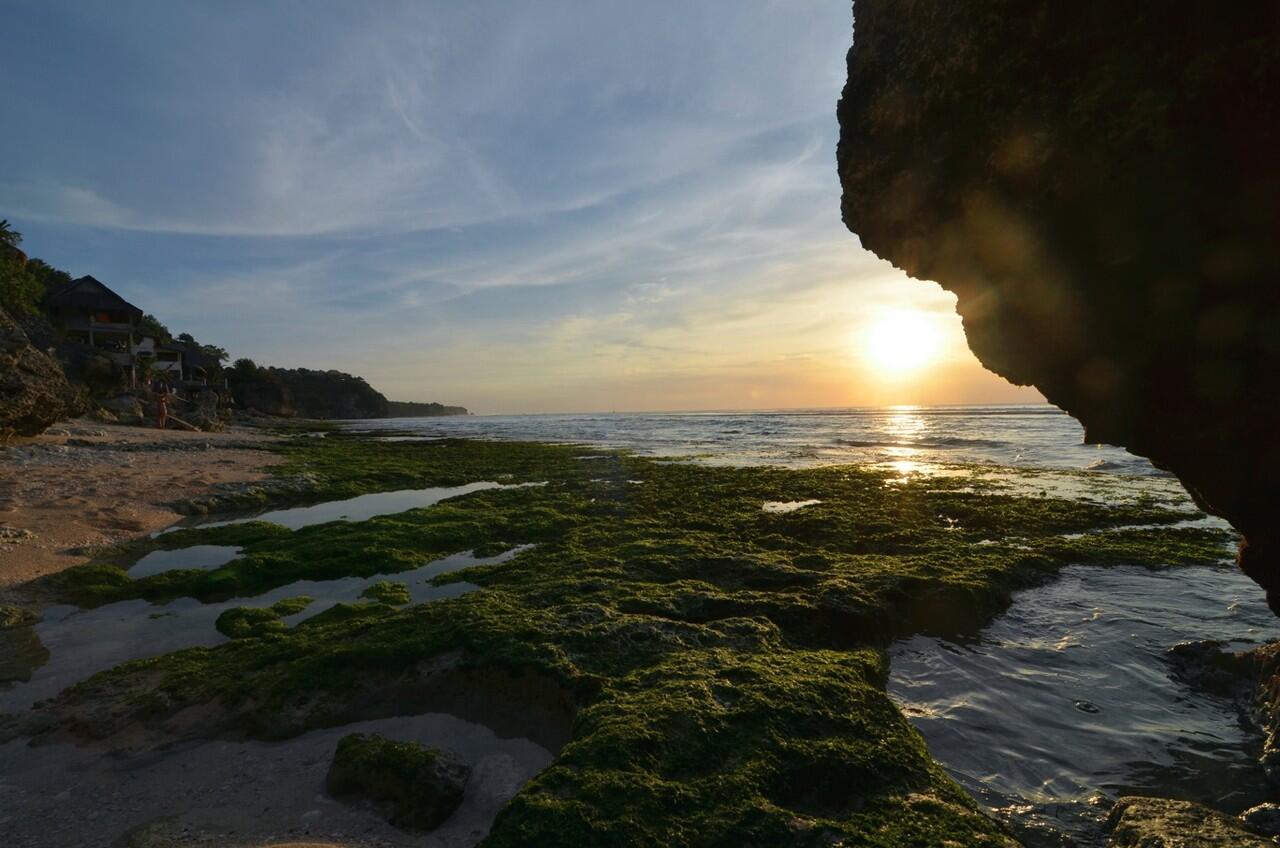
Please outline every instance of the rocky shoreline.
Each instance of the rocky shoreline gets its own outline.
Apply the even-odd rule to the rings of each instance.
[[[441,712],[544,743],[557,758],[498,811],[485,845],[580,844],[605,835],[621,844],[830,844],[994,846],[1017,843],[941,772],[885,693],[884,645],[921,627],[962,633],[998,615],[1015,589],[1044,582],[1069,562],[1196,566],[1221,560],[1223,533],[1184,525],[1186,506],[1139,500],[1105,505],[1007,492],[998,485],[950,478],[887,483],[885,473],[849,466],[801,471],[711,468],[591,450],[592,463],[577,462],[577,447],[459,440],[388,442],[342,434],[281,439],[234,430],[209,450],[197,439],[167,448],[139,436],[102,444],[67,429],[77,461],[190,458],[207,463],[241,451],[277,464],[249,479],[201,482],[167,505],[168,517],[359,497],[366,493],[497,480],[505,484],[423,509],[289,530],[260,522],[191,528],[99,548],[91,563],[47,574],[27,587],[46,602],[173,615],[235,598],[228,620],[258,622],[264,602],[275,617],[224,642],[211,624],[196,647],[132,662],[94,676],[28,711],[6,717],[1,750],[19,758],[28,740],[48,747],[145,758],[221,740],[285,740],[386,716]],[[194,549],[221,545],[233,558],[222,565],[132,578],[126,568],[150,552]],[[437,601],[404,606],[408,593],[395,577],[467,551],[498,558],[488,565],[428,577]],[[336,605],[308,606],[304,588],[358,577],[378,590]],[[1114,816],[1118,835],[1174,822],[1187,833],[1186,816],[1138,815],[1126,801]],[[191,813],[184,824],[152,824],[181,844],[201,844],[209,821]],[[32,469],[64,454],[36,443],[14,449]],[[805,508],[777,514],[763,504],[805,502]],[[1205,811],[1204,826],[1224,827],[1221,817]],[[292,824],[291,838],[321,832]]]

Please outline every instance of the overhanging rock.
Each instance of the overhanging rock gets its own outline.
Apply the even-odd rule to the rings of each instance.
[[[934,280],[956,294],[970,347],[986,367],[1018,384],[1030,384],[1085,425],[1088,440],[1121,445],[1176,473],[1202,507],[1231,521],[1245,536],[1240,566],[1267,590],[1273,610],[1280,606],[1280,4],[1259,0],[1217,4],[1154,4],[1132,0],[984,0],[858,0],[848,79],[838,111],[841,131],[838,158],[844,222],[869,249],[917,278]]]

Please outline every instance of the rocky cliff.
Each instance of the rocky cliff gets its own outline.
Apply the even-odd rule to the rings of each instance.
[[[35,348],[24,331],[7,313],[0,309],[0,438],[13,434],[28,436],[37,435],[58,419],[84,411],[85,401],[83,393],[69,384],[59,364],[45,353]]]
[[[272,416],[290,418],[298,414],[296,403],[288,387],[279,381],[267,379],[255,379],[229,383],[236,404],[241,408]]]
[[[1266,1],[1162,5],[1132,0],[991,0],[982,4],[916,0],[858,0],[849,76],[838,111],[841,133],[838,156],[844,222],[868,248],[917,278],[935,280],[956,294],[971,349],[987,367],[1018,384],[1031,384],[1084,423],[1088,440],[1122,445],[1175,472],[1204,508],[1229,519],[1245,536],[1239,564],[1267,590],[1272,608],[1280,611],[1280,157],[1280,5]]]
[[[360,377],[334,370],[321,371],[302,368],[294,369],[270,368],[270,373],[286,387],[296,403],[298,413],[304,417],[327,419],[363,419],[387,417],[387,399]]]

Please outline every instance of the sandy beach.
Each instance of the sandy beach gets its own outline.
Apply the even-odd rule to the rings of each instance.
[[[233,427],[222,433],[190,432],[101,424],[86,419],[61,423],[37,438],[15,439],[0,450],[0,594],[10,595],[15,588],[34,579],[85,562],[88,550],[159,530],[182,517],[173,509],[174,502],[207,494],[222,484],[250,482],[267,477],[267,468],[278,461],[276,456],[259,448],[275,438],[249,427]]]

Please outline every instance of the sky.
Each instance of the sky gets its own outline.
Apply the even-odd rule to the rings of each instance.
[[[853,23],[849,3],[832,0],[741,0],[374,2],[173,2],[9,0],[0,68],[7,90],[0,144],[0,214],[25,235],[24,250],[78,276],[91,273],[172,328],[265,364],[357,372],[390,398],[460,404],[482,413],[817,407],[883,404],[1038,401],[1035,390],[1014,387],[982,369],[965,345],[953,298],[933,283],[911,280],[865,250],[840,222],[835,115]],[[914,315],[935,354],[917,368],[888,367],[868,349],[888,316]]]

